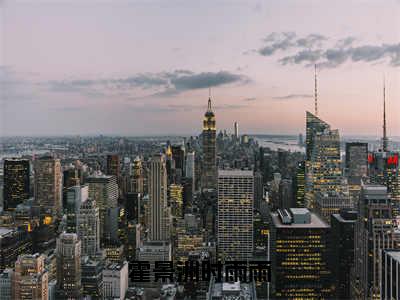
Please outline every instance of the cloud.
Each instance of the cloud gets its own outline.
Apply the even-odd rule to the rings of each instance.
[[[310,94],[290,94],[288,95],[282,96],[278,96],[272,97],[272,99],[277,100],[285,100],[298,99],[311,98],[314,96]]]
[[[376,45],[363,44],[355,45],[357,38],[350,36],[328,43],[331,39],[319,34],[310,34],[304,37],[298,37],[296,33],[292,32],[285,32],[279,33],[273,32],[264,39],[265,46],[258,50],[258,53],[263,56],[272,56],[279,52],[287,53],[284,57],[278,58],[278,62],[283,65],[300,65],[309,66],[317,63],[320,68],[332,68],[337,67],[347,62],[360,62],[377,64],[378,63],[388,63],[391,67],[396,67],[400,66],[400,43]]]
[[[296,32],[285,32],[279,33],[273,32],[267,36],[264,40],[266,44],[265,46],[258,50],[258,53],[264,56],[270,56],[274,54],[279,51],[283,51],[295,48],[299,48],[310,49],[321,45],[322,42],[329,38],[319,34],[310,34],[304,37],[300,37],[298,38]]]
[[[232,73],[227,71],[194,73],[188,70],[177,70],[170,72],[137,74],[126,78],[90,79],[69,80],[59,81],[49,81],[46,84],[51,91],[60,92],[78,92],[83,94],[96,96],[107,95],[111,92],[118,91],[119,95],[124,90],[129,91],[133,89],[139,89],[145,91],[150,89],[151,93],[143,96],[134,96],[130,97],[131,100],[135,99],[153,97],[167,97],[178,94],[185,91],[214,87],[236,83],[246,83],[251,80],[243,75]]]

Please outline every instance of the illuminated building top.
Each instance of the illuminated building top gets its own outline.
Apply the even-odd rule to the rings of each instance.
[[[211,102],[211,98],[209,98],[208,103],[208,108],[204,116],[203,125],[203,130],[216,130],[216,122],[214,112],[212,111]]]

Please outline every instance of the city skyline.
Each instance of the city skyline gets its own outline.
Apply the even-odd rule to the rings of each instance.
[[[208,88],[211,88],[213,106],[217,119],[217,130],[233,128],[233,122],[239,122],[240,133],[259,134],[297,134],[305,131],[304,116],[306,110],[313,112],[314,102],[314,62],[318,65],[318,87],[319,115],[341,131],[342,135],[382,135],[383,76],[386,77],[387,115],[388,137],[400,136],[399,103],[400,30],[399,18],[400,6],[399,1],[388,1],[383,7],[379,1],[340,1],[326,5],[314,1],[250,2],[186,3],[172,2],[168,4],[119,1],[112,4],[105,1],[73,1],[57,4],[3,1],[2,6],[0,61],[0,80],[2,84],[0,135],[126,135],[137,136],[170,134],[193,135],[202,131],[199,119],[207,108]]]

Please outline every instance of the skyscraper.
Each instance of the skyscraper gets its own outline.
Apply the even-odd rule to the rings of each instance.
[[[81,243],[75,233],[61,233],[57,240],[56,252],[57,266],[57,299],[80,299],[82,291],[81,282]]]
[[[148,178],[149,188],[149,215],[148,226],[150,230],[150,240],[155,241],[169,240],[169,226],[168,217],[169,212],[167,208],[167,174],[165,156],[161,154],[153,156],[150,162],[149,179]]]
[[[30,184],[30,162],[26,159],[13,158],[11,159],[4,159],[4,187],[3,192],[4,210],[11,210],[15,209],[17,205],[22,203],[25,200],[29,198]]]
[[[382,278],[380,299],[385,300],[400,299],[400,249],[390,249],[382,251]]]
[[[218,175],[218,209],[217,232],[219,256],[225,259],[229,258],[241,260],[249,259],[253,251],[253,212],[254,190],[254,176],[252,171],[232,170],[219,170]]]
[[[35,181],[34,191],[35,193],[35,201],[40,207],[43,215],[51,215],[60,214],[62,207],[62,180],[61,165],[60,160],[50,157],[42,157],[34,161]]]
[[[239,133],[238,122],[234,122],[234,137],[237,142],[239,139]]]
[[[208,108],[205,114],[203,122],[203,130],[202,134],[203,142],[203,154],[202,177],[202,189],[215,189],[217,186],[217,177],[216,154],[216,121],[214,113],[211,106],[211,98],[209,98],[208,103]]]
[[[81,255],[84,256],[94,257],[99,253],[100,247],[100,227],[99,210],[94,200],[89,198],[84,202],[81,203],[77,219],[77,233],[79,238],[81,242],[82,249],[81,250]]]
[[[193,151],[188,151],[186,155],[185,175],[186,178],[190,178],[192,182],[192,186],[194,190],[195,184],[195,152]]]
[[[118,181],[120,174],[120,160],[118,155],[116,154],[110,154],[108,155],[107,156],[107,169],[106,174],[115,176],[117,179]]]
[[[362,178],[368,175],[368,143],[352,142],[350,143],[346,143],[346,162],[345,160],[346,175],[350,178],[359,182]]]
[[[329,236],[330,226],[327,224],[315,214],[304,208],[292,208],[288,210],[279,210],[275,213],[271,213],[271,243],[272,283],[272,289],[273,299],[330,299],[332,296],[332,281],[331,270],[329,266],[329,253],[330,249],[329,240]]]
[[[13,287],[12,291],[13,299],[30,300],[48,300],[48,273],[45,268],[45,259],[43,255],[35,254],[32,255],[28,254],[20,255],[15,263],[15,269],[12,276]]]
[[[109,226],[112,221],[109,216],[111,216],[113,211],[115,211],[118,207],[118,187],[116,177],[107,175],[97,174],[87,178],[87,182],[89,185],[89,198],[94,199],[99,209],[100,219],[100,238],[103,246],[106,241],[113,234],[107,230],[112,227]]]
[[[356,210],[341,210],[339,214],[331,214],[331,230],[332,244],[336,248],[332,252],[332,276],[335,282],[335,299],[351,299],[351,288],[350,284],[351,280],[351,271],[354,266],[355,233],[355,225],[357,221],[358,214]]]
[[[356,225],[356,235],[355,266],[353,280],[351,281],[352,287],[352,299],[367,299],[380,297],[380,280],[382,264],[381,257],[381,250],[393,248],[394,244],[393,237],[393,223],[390,199],[386,187],[381,185],[363,185],[362,187],[359,205],[359,216]]]

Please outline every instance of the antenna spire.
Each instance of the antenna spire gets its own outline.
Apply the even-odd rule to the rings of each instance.
[[[385,153],[388,149],[388,140],[387,136],[386,119],[386,101],[385,80],[385,76],[383,79],[383,134],[382,145],[382,149]]]
[[[209,86],[209,92],[208,107],[208,111],[212,111],[211,104],[211,89]]]
[[[318,111],[317,94],[317,66],[315,63],[314,68],[314,79],[315,83],[314,94],[314,98],[315,104],[314,102],[315,110],[315,115],[318,116]]]

